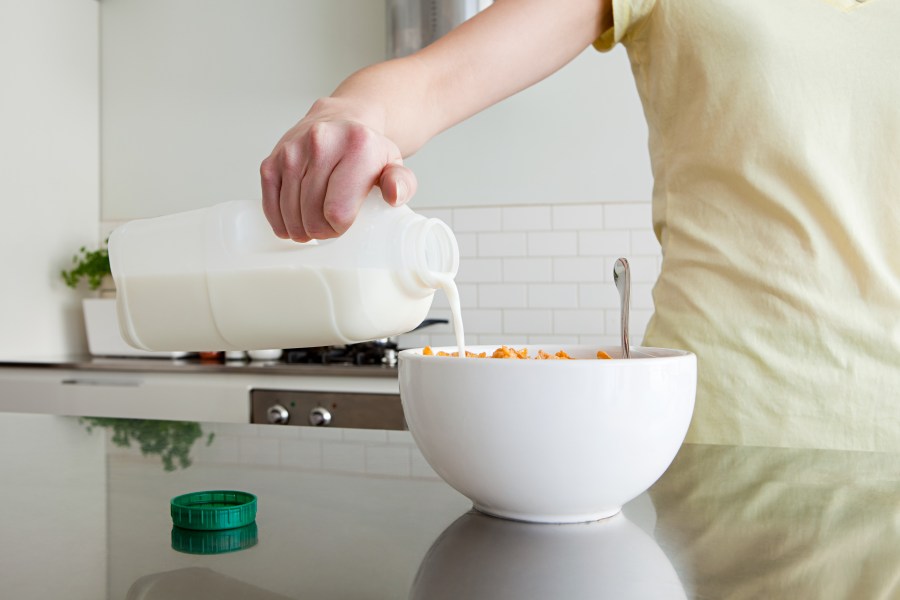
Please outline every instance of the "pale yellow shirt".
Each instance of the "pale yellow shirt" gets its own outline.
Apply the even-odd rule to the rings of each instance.
[[[615,26],[594,44],[601,51],[623,42],[628,52],[649,127],[654,178],[653,219],[664,257],[661,275],[654,289],[655,312],[646,332],[645,344],[691,349],[699,358],[699,390],[689,441],[812,447],[900,450],[900,0],[613,0]]]

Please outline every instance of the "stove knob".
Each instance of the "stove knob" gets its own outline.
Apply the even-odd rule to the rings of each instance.
[[[314,426],[327,426],[331,423],[332,417],[330,411],[323,407],[314,407],[309,414],[309,423]]]
[[[283,406],[279,404],[276,404],[269,407],[266,413],[267,419],[270,424],[287,424],[289,421],[290,415],[287,409]]]

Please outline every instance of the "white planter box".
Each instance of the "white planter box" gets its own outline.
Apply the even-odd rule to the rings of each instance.
[[[118,357],[138,356],[149,357],[176,357],[185,356],[188,352],[150,352],[134,348],[126,343],[120,332],[116,310],[116,300],[112,298],[89,298],[83,300],[83,308],[88,345],[91,355],[97,356]]]

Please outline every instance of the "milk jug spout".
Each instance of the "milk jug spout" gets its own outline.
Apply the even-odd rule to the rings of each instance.
[[[417,215],[408,206],[390,207],[376,189],[365,200],[353,225],[339,238],[302,243],[277,238],[266,221],[259,202],[228,202],[202,209],[125,223],[111,234],[108,246],[113,277],[116,283],[120,327],[127,342],[141,349],[195,351],[309,347],[352,343],[398,335],[414,329],[427,315],[436,289],[450,283],[458,270],[459,254],[454,232],[442,221]]]

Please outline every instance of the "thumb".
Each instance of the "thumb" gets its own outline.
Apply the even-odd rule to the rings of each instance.
[[[410,200],[416,192],[417,186],[417,180],[413,172],[402,164],[402,161],[388,163],[382,171],[378,184],[381,190],[384,200],[393,206],[398,206],[404,204]]]

